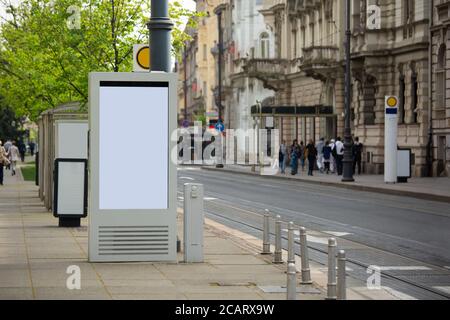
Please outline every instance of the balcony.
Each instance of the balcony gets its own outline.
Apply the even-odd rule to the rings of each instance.
[[[314,46],[307,48],[303,49],[303,59],[301,67],[300,65],[301,70],[305,72],[309,76],[321,80],[325,79],[331,75],[331,73],[335,73],[336,68],[339,66],[339,50],[337,47],[329,46]]]
[[[242,73],[249,77],[252,77],[261,80],[266,88],[278,91],[286,85],[286,75],[289,64],[289,61],[284,59],[242,59],[238,64],[242,71]]]

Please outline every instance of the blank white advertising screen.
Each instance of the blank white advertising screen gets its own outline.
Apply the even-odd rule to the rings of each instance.
[[[86,123],[58,123],[58,149],[58,153],[55,158],[65,158],[84,159],[88,158],[87,152],[88,146],[87,148],[88,125],[87,120]]]
[[[99,210],[127,210],[168,209],[168,188],[169,134],[168,130],[169,112],[169,88],[167,82],[131,82],[101,81],[99,99]]]
[[[57,212],[59,216],[68,215],[83,215],[84,211],[85,181],[85,163],[81,162],[59,162],[58,167],[58,178],[57,201]]]
[[[411,155],[409,150],[398,150],[397,155],[397,176],[400,177],[410,177],[410,159]]]

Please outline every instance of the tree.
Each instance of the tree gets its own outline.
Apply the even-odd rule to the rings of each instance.
[[[4,144],[7,139],[17,139],[24,133],[18,129],[22,123],[22,119],[18,118],[15,114],[13,110],[4,104],[4,100],[0,95],[0,139]]]
[[[6,8],[8,15],[2,22],[0,28],[0,92],[7,104],[20,116],[25,115],[34,119],[43,111],[69,101],[79,101],[84,106],[88,99],[88,73],[94,71],[124,72],[132,70],[132,48],[134,43],[146,43],[148,31],[146,27],[150,11],[150,0],[23,0],[17,5],[12,4],[10,0],[0,0],[1,4]],[[173,53],[178,55],[184,43],[189,37],[180,28],[184,19],[188,19],[192,25],[196,19],[190,19],[195,13],[185,9],[178,0],[170,4],[170,14],[175,24],[173,35]]]

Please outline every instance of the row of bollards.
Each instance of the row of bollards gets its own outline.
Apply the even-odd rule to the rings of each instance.
[[[336,239],[330,238],[328,242],[328,271],[327,300],[346,300],[346,271],[345,266],[346,262],[345,251],[342,250],[337,253],[337,246]],[[287,287],[287,300],[295,300],[297,295],[297,282],[295,262],[295,228],[293,222],[289,222],[288,227]],[[307,243],[307,233],[304,227],[299,227],[300,243],[301,265],[301,285],[312,285]],[[281,216],[277,215],[275,221],[275,249],[273,259],[273,264],[283,264],[282,253],[282,241]],[[270,245],[270,212],[266,209],[264,214],[263,225],[263,246],[262,254],[266,255],[271,254]],[[336,256],[337,258],[337,266],[336,263]]]
[[[335,238],[330,238],[328,242],[328,272],[327,295],[327,300],[346,300],[346,263],[345,250],[340,250],[336,255],[337,247],[337,243]],[[336,264],[336,257],[337,259],[337,267]]]

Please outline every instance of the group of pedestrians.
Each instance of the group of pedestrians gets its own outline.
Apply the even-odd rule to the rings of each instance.
[[[21,160],[24,161],[25,157],[25,152],[22,154],[16,141],[7,140],[7,142],[3,145],[0,139],[0,185],[3,185],[4,173],[4,169],[11,170],[12,176],[16,175],[16,168],[17,162]]]
[[[341,137],[328,141],[322,138],[315,144],[313,140],[309,140],[308,144],[305,146],[303,140],[299,144],[297,139],[293,141],[292,145],[288,146],[284,140],[280,146],[279,156],[280,169],[282,174],[286,174],[286,168],[288,161],[291,168],[291,175],[298,175],[299,163],[303,171],[305,171],[306,162],[308,162],[308,176],[312,176],[316,167],[321,173],[343,175],[344,146]],[[355,137],[352,149],[353,167],[353,172],[356,173],[356,166],[358,170],[358,174],[361,174],[361,166],[363,146],[358,137]]]

